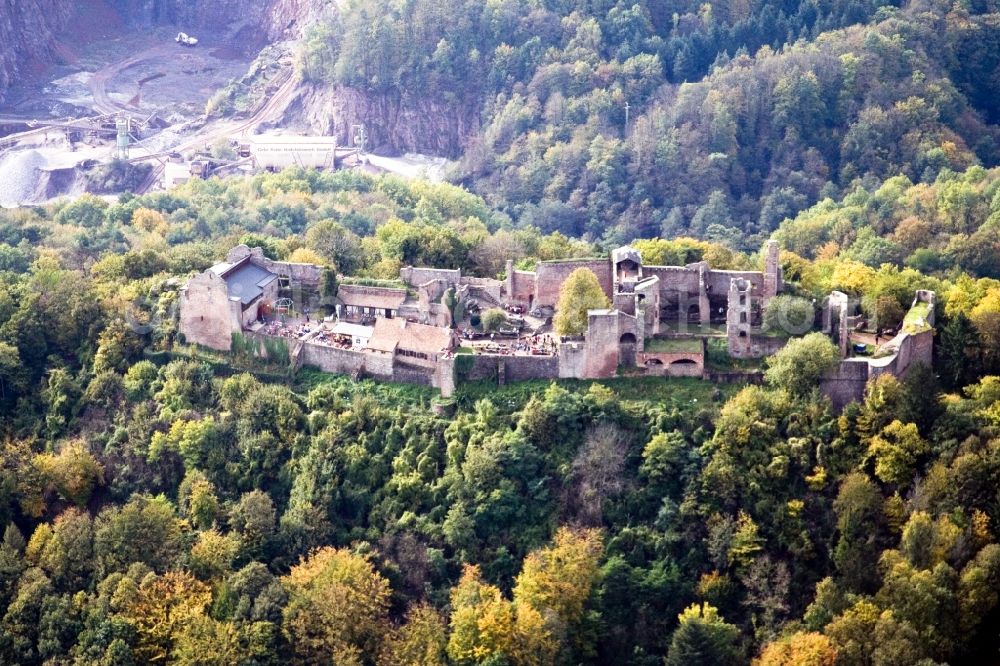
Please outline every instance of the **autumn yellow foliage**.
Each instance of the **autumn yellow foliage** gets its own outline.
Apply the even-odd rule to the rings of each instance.
[[[311,663],[328,663],[332,655],[336,664],[360,662],[362,655],[374,656],[378,637],[384,628],[389,603],[390,589],[387,579],[378,573],[367,558],[344,549],[326,547],[314,551],[281,579],[289,598],[284,614],[283,630],[296,653],[304,660]]]
[[[138,640],[133,650],[137,663],[161,663],[167,661],[172,652],[175,640],[185,628],[198,619],[204,617],[206,609],[212,600],[210,588],[185,572],[169,572],[159,577],[149,576],[141,584],[135,597],[126,609],[125,616],[135,629]]]
[[[759,657],[753,661],[753,666],[832,666],[836,663],[837,653],[829,638],[817,632],[804,633],[800,632],[773,642],[765,646]]]

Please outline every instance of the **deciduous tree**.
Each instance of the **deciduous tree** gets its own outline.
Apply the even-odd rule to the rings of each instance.
[[[375,653],[378,637],[381,633],[388,609],[390,590],[388,581],[376,571],[368,559],[346,550],[327,547],[314,551],[281,579],[290,599],[283,613],[283,631],[301,660],[312,662],[333,659],[338,663],[371,658]]]
[[[578,268],[570,274],[560,288],[560,294],[553,323],[556,332],[560,335],[574,336],[581,335],[587,330],[589,310],[609,307],[609,301],[595,274],[587,268]]]

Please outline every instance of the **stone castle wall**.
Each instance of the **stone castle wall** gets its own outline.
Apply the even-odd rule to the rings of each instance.
[[[537,265],[535,275],[535,288],[534,307],[555,307],[558,301],[561,286],[573,271],[580,268],[586,268],[594,272],[606,295],[610,298],[613,290],[613,278],[610,260],[606,259],[583,259],[579,260],[552,262],[542,262]]]
[[[706,275],[707,277],[707,287],[712,294],[721,295],[728,294],[732,280],[741,278],[752,284],[754,298],[762,298],[763,294],[764,277],[761,272],[751,271],[725,271],[709,270]]]
[[[231,348],[233,332],[239,332],[239,303],[235,304],[235,319],[233,304],[229,299],[227,286],[224,280],[211,271],[207,271],[192,278],[180,295],[180,310],[179,331],[184,335],[187,342],[202,345],[216,350],[227,351]]]
[[[463,382],[496,381],[498,377],[499,363],[500,357],[496,355],[477,354],[475,355],[466,355],[461,359],[462,369],[460,372],[459,381]]]
[[[320,266],[312,264],[284,262],[272,260],[264,255],[262,248],[250,248],[245,245],[240,245],[231,249],[227,255],[226,262],[235,263],[248,256],[252,257],[251,262],[281,277],[288,277],[291,288],[302,288],[317,289],[321,284],[324,268]]]
[[[638,365],[646,368],[647,374],[661,376],[686,377],[702,377],[704,373],[704,354],[686,353],[640,352],[637,356]]]
[[[497,381],[502,371],[506,383],[539,379],[558,379],[560,370],[560,365],[558,356],[506,356],[490,354],[467,355],[468,361],[462,360],[466,367],[461,373],[460,380],[469,382],[484,381]]]
[[[642,270],[645,277],[654,276],[660,279],[661,291],[666,292],[687,292],[691,294],[697,294],[699,290],[699,269],[697,265],[689,267],[665,266],[650,266],[644,265]]]
[[[756,354],[755,358],[762,358],[766,356],[770,356],[786,346],[788,342],[788,338],[759,335],[753,335],[751,338],[751,352]]]
[[[504,288],[507,299],[516,303],[524,305],[534,304],[536,284],[536,276],[535,272],[513,270],[513,261],[508,261],[507,272],[507,277],[505,281]]]
[[[319,369],[324,372],[352,376],[360,373],[365,368],[365,354],[359,351],[336,348],[307,342],[303,344],[300,359],[301,364]]]
[[[861,400],[869,377],[869,367],[867,359],[843,359],[837,367],[820,382],[820,391],[829,398],[835,409],[840,410],[849,403]]]
[[[554,356],[525,356],[503,357],[505,376],[507,383],[537,379],[554,379],[559,377],[559,357]]]
[[[364,370],[365,374],[384,380],[391,380],[393,375],[393,355],[388,353],[372,352],[364,352],[365,359]]]
[[[486,304],[493,304],[500,305],[503,301],[504,282],[498,280],[486,278],[463,278],[461,284],[465,289],[467,294],[472,297],[484,302]]]
[[[934,330],[929,330],[914,334],[903,333],[898,338],[898,353],[883,359],[851,358],[842,360],[836,369],[821,381],[820,389],[829,398],[836,409],[841,409],[848,403],[863,400],[866,385],[870,378],[884,374],[891,374],[900,379],[904,379],[911,368],[921,364],[932,367]]]
[[[391,381],[397,383],[405,383],[420,386],[430,387],[434,385],[434,372],[430,372],[426,369],[413,366],[395,364],[392,369]]]
[[[572,378],[581,379],[585,377],[587,355],[584,341],[564,343],[559,346],[559,361],[558,365],[560,378]]]
[[[411,286],[420,286],[434,280],[439,280],[444,281],[447,285],[452,286],[458,285],[462,279],[461,273],[461,269],[439,269],[409,266],[400,269],[400,279],[405,283]]]

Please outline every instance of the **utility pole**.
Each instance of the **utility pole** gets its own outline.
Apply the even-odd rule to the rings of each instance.
[[[630,104],[626,101],[624,105],[625,113],[625,128],[627,132],[627,130],[629,119]]]

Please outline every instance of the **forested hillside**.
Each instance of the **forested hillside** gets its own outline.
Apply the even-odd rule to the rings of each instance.
[[[466,136],[458,177],[508,214],[544,229],[620,242],[636,237],[689,233],[741,247],[756,247],[781,221],[829,195],[836,196],[902,173],[914,181],[933,181],[941,170],[997,163],[998,27],[996,3],[924,0],[897,7],[881,2],[605,2],[415,2],[400,4],[369,0],[350,4],[331,25],[315,26],[303,49],[305,77],[401,100],[425,98],[480,110],[481,129]]]
[[[298,63],[308,83],[380,96],[401,108],[415,97],[470,109],[482,122],[462,136],[454,184],[294,168],[245,178],[193,180],[172,191],[110,200],[94,197],[0,212],[0,664],[135,665],[550,666],[600,664],[691,666],[966,666],[995,663],[1000,645],[1000,182],[998,135],[1000,5],[990,0],[853,1],[521,0],[349,0],[305,36]],[[917,288],[937,292],[934,366],[871,381],[862,400],[838,413],[816,387],[840,353],[822,333],[801,337],[761,364],[708,352],[707,364],[720,371],[754,372],[757,385],[623,375],[606,381],[463,383],[451,400],[429,389],[298,371],[282,360],[197,349],[178,332],[177,302],[186,279],[219,261],[238,242],[261,247],[270,258],[319,264],[368,284],[394,284],[404,265],[459,268],[468,276],[502,277],[508,259],[528,270],[538,261],[594,256],[629,241],[647,264],[682,265],[705,260],[713,269],[760,270],[760,242],[772,236],[779,241],[786,292],[774,300],[810,314],[832,290],[843,291],[882,329],[899,329]]]
[[[864,402],[838,415],[816,391],[815,359],[835,351],[823,337],[806,338],[770,360],[764,387],[715,386],[699,380],[646,379],[464,386],[446,415],[433,414],[431,391],[303,373],[291,382],[280,366],[199,352],[178,339],[172,306],[185,276],[207,267],[237,240],[263,245],[271,256],[333,264],[362,276],[390,278],[402,262],[465,267],[473,274],[495,275],[508,255],[523,261],[592,254],[598,247],[516,226],[481,199],[449,185],[291,170],[254,178],[190,183],[170,193],[0,212],[0,412],[4,438],[0,458],[0,660],[5,663],[346,664],[750,664],[979,664],[993,658],[1000,646],[995,627],[1000,579],[998,405],[1000,283],[943,268],[898,268],[830,250],[850,237],[847,227],[906,220],[928,193],[967,183],[971,216],[980,221],[993,207],[994,174],[972,171],[928,187],[889,183],[877,194],[824,205],[782,228],[789,292],[812,298],[836,287],[859,297],[866,308],[899,312],[921,285],[939,292],[938,373],[917,370],[904,384],[888,377],[870,385]],[[718,267],[751,268],[760,260],[703,240],[655,238],[635,243],[650,261],[681,263],[703,259]],[[927,215],[933,248],[951,246],[938,230],[950,208]],[[822,241],[800,240],[812,228]]]

